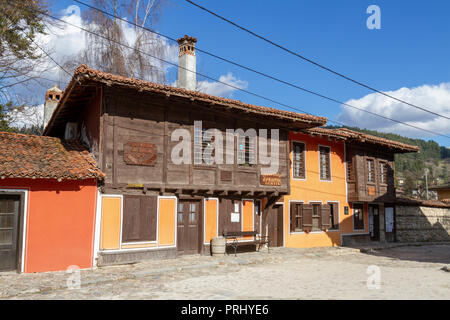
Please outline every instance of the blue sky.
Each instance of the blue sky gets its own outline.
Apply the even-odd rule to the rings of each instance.
[[[216,1],[197,0],[196,2],[273,40],[305,56],[380,90],[391,91],[393,95],[450,117],[450,22],[448,18],[450,2],[445,0],[427,1],[368,1],[360,0],[286,1],[238,0]],[[164,8],[156,29],[163,33],[176,38],[187,34],[198,38],[198,47],[224,57],[342,101],[349,101],[369,110],[435,131],[450,135],[450,120],[438,119],[420,111],[373,95],[363,98],[372,92],[328,73],[251,36],[181,0],[171,0]],[[434,137],[422,132],[407,129],[353,110],[272,81],[199,53],[197,71],[215,78],[229,74],[235,79],[246,83],[246,89],[311,113],[349,124],[384,131],[393,131],[413,137],[430,138],[445,146],[450,146],[450,138]],[[381,30],[369,30],[366,25],[368,16],[366,8],[373,3],[381,8]],[[232,98],[255,104],[287,109],[235,90],[226,94]],[[52,9],[57,14],[62,14],[62,10],[75,3],[65,0],[56,2]],[[177,70],[172,67],[169,71],[169,80],[175,80]]]

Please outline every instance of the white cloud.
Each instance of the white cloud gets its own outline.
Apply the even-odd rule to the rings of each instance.
[[[71,5],[61,11],[62,16],[58,18],[71,24],[57,22],[57,25],[48,25],[48,35],[40,35],[37,40],[50,55],[61,65],[70,57],[74,57],[83,50],[85,49],[86,43],[85,39],[87,35],[85,31],[81,30],[80,28],[88,29],[88,24],[82,18],[80,8],[75,5]],[[158,41],[160,41],[164,49],[165,53],[164,59],[176,64],[178,57],[178,45],[169,43],[165,38],[157,36]],[[50,68],[41,76],[57,80],[62,76],[66,81],[71,78],[65,73],[49,59],[48,64],[41,69]],[[135,27],[123,21],[121,22],[123,29],[125,38],[123,42],[132,47],[137,37],[137,35]],[[156,67],[166,73],[172,66],[152,57],[146,56]],[[83,61],[78,61],[77,64],[83,63]],[[74,70],[66,70],[71,73]]]
[[[246,89],[248,86],[248,81],[240,80],[233,76],[234,75],[230,72],[225,75],[220,76],[219,79],[220,82],[200,81],[199,80],[197,86],[198,90],[211,95],[219,96],[227,98],[231,97],[233,93],[237,90],[236,88],[242,89]]]
[[[410,124],[411,125],[442,134],[450,134],[450,120],[429,113],[415,108],[375,92],[358,99],[353,99],[346,102],[347,104],[375,113]],[[450,117],[450,83],[442,83],[438,85],[423,85],[418,87],[410,88],[405,87],[394,91],[390,91],[384,92],[390,95],[436,113]],[[346,124],[357,126],[363,128],[396,133],[412,137],[423,138],[430,138],[432,134],[381,118],[349,107],[341,106],[342,110],[336,119]]]

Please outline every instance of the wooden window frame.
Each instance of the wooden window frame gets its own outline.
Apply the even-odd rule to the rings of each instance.
[[[333,181],[332,180],[331,165],[331,147],[329,146],[323,145],[319,145],[318,147],[319,167],[319,177],[320,181],[329,182]],[[324,180],[322,177],[322,156],[321,149],[328,149],[327,156],[328,154],[327,160],[328,160],[326,164],[327,168],[327,172],[326,177]]]
[[[387,185],[389,176],[388,175],[388,162],[386,161],[379,161],[379,166],[378,164],[379,172],[379,180],[381,185]],[[383,173],[382,171],[382,167],[384,171]]]
[[[306,180],[306,143],[302,141],[293,140],[291,141],[292,159],[292,179],[295,180]],[[303,150],[301,154],[299,162],[303,162],[303,169],[302,171],[300,166],[301,171],[299,176],[298,177],[295,173],[295,167],[296,162],[295,155],[296,155],[295,150],[295,145],[303,145]]]
[[[300,205],[302,206],[304,205],[304,201],[300,201],[297,200],[293,201],[289,201],[289,219],[290,227],[289,229],[291,234],[305,233],[304,232],[303,227],[303,223],[302,210],[300,211],[300,215],[295,217],[297,218],[295,219],[300,219],[301,223],[301,228],[296,228],[296,226],[292,226],[293,219],[292,215],[293,213],[291,209],[292,209],[292,206],[296,206]]]
[[[253,138],[245,135],[243,136],[244,140],[244,163],[239,163],[239,155],[240,139],[241,135],[237,135],[235,138],[236,146],[236,159],[239,167],[253,167],[258,164],[257,163],[257,159],[258,157],[257,152],[257,148],[259,136],[257,135],[255,138],[255,140],[253,148],[254,150],[255,164],[251,163],[251,139]]]
[[[158,201],[159,201],[157,196],[137,195],[126,194],[122,196],[123,205],[122,209],[120,241],[120,245],[125,244],[144,244],[157,243],[158,239]],[[137,199],[139,202],[139,211],[138,215],[139,219],[142,219],[146,209],[145,205],[152,204],[152,208],[155,210],[154,215],[152,220],[154,224],[155,231],[151,234],[150,232],[151,238],[155,238],[154,240],[150,239],[130,239],[130,235],[126,232],[129,232],[125,229],[127,225],[125,220],[128,218],[126,202],[132,199]],[[150,238],[149,234],[145,235]],[[142,228],[138,231],[142,232]],[[140,233],[140,237],[144,235]],[[141,220],[138,222],[140,223],[143,221]],[[148,218],[149,216],[144,216]],[[178,214],[178,207],[177,212]]]
[[[308,204],[312,206],[313,206],[312,225],[311,230],[310,232],[312,233],[323,232],[322,225],[322,207],[323,203],[320,201],[310,201]],[[319,221],[318,222],[317,225],[318,225],[317,229],[313,229],[315,219]],[[318,214],[316,215],[314,215],[314,208],[315,208],[318,207]]]
[[[366,173],[366,180],[367,184],[372,184],[372,185],[376,184],[376,171],[377,173],[376,166],[376,160],[373,158],[367,158],[365,159]],[[372,172],[369,170],[369,162],[373,163],[372,164]],[[371,172],[372,173],[372,177],[372,181],[369,180],[370,175]]]
[[[346,169],[346,175],[347,181],[354,182],[355,180],[355,168],[353,158],[352,156],[350,159],[346,159],[345,167]],[[351,167],[349,167],[349,164],[351,164]]]
[[[210,129],[221,131],[217,128],[212,127],[214,126],[210,126],[204,127],[202,126],[200,142],[201,140],[201,163],[196,163],[196,160],[198,160],[196,156],[196,151],[194,147],[193,159],[194,157],[194,165],[197,166],[214,166],[217,164],[215,163],[209,164],[205,162],[205,160],[203,157],[205,148],[207,147],[209,143],[213,143],[215,136],[211,137],[210,141],[205,141],[204,138],[205,132]],[[194,141],[193,142],[195,147],[195,145],[197,136],[196,135],[196,127],[194,127],[194,133],[193,137]],[[215,154],[215,149],[212,155],[214,158]]]

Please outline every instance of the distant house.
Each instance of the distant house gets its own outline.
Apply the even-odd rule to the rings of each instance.
[[[97,193],[97,181],[104,179],[104,174],[98,169],[94,160],[82,145],[74,141],[66,142],[56,138],[0,132],[0,271],[16,270],[20,272],[37,272],[63,270],[72,265],[82,268],[92,268],[93,260],[94,233]]]
[[[441,185],[429,187],[429,190],[434,191],[436,191],[438,195],[438,200],[450,202],[450,183],[449,183]]]

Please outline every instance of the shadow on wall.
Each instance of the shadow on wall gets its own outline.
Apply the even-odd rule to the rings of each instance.
[[[450,207],[434,207],[407,205],[396,205],[396,224],[397,238],[398,242],[410,243],[413,242],[450,242]]]

